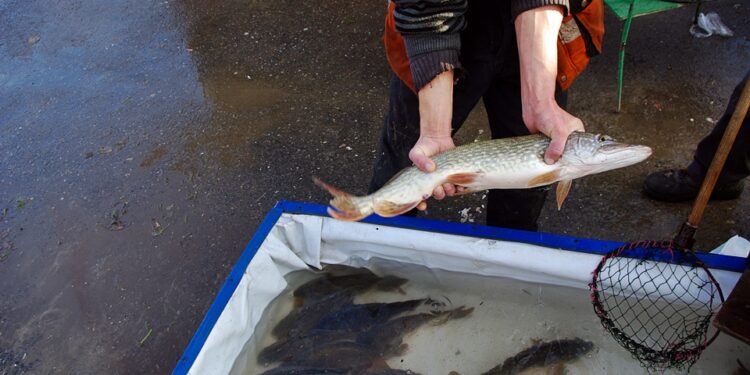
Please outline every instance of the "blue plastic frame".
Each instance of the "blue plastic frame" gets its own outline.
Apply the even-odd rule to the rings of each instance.
[[[493,227],[474,224],[466,224],[428,219],[402,216],[390,218],[383,218],[373,214],[362,221],[373,224],[448,234],[461,235],[489,239],[528,243],[547,247],[602,255],[623,245],[623,242],[579,238],[568,236]],[[323,216],[327,216],[325,205],[286,201],[280,201],[269,211],[236,263],[172,373],[174,375],[187,374],[226,305],[233,294],[251,260],[279,218],[284,213]],[[710,268],[741,272],[745,270],[747,259],[707,253],[697,253],[698,258]]]

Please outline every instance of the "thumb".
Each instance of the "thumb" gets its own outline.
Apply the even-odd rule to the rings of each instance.
[[[558,161],[562,154],[563,153],[566,141],[566,137],[558,137],[553,137],[545,153],[544,158],[545,163],[549,164],[553,164]]]
[[[425,172],[433,172],[436,168],[434,163],[425,153],[421,147],[416,147],[410,151],[409,157],[414,164],[421,170]]]

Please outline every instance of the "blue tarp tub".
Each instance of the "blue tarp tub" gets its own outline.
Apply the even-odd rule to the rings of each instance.
[[[393,367],[408,368],[422,374],[446,375],[452,370],[464,375],[480,374],[535,340],[546,337],[584,336],[597,344],[597,351],[571,369],[568,373],[644,373],[638,364],[603,331],[588,301],[588,288],[591,272],[604,254],[622,243],[406,217],[386,219],[374,216],[355,223],[338,221],[327,216],[325,206],[281,201],[270,211],[241,255],[174,370],[174,374],[260,374],[251,349],[267,344],[261,333],[268,308],[287,288],[289,273],[310,268],[320,269],[326,263],[370,268],[376,273],[393,273],[409,279],[426,279],[453,292],[444,298],[475,308],[472,317],[412,337],[406,357],[387,362]],[[730,373],[736,366],[736,359],[750,358],[750,350],[727,335],[721,335],[692,368],[692,373]],[[745,258],[713,254],[700,254],[728,296],[745,267]],[[497,298],[493,287],[502,284],[506,294]],[[465,277],[455,275],[476,275],[476,280],[464,283]],[[424,289],[413,293],[437,293]],[[471,284],[471,290],[460,289]]]

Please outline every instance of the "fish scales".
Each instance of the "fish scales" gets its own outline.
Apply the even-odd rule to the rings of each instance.
[[[557,196],[559,208],[564,200],[573,179],[635,164],[648,158],[653,151],[646,146],[618,143],[608,136],[579,132],[574,132],[569,136],[562,156],[555,164],[545,164],[544,154],[551,140],[540,134],[476,142],[460,146],[444,152],[432,158],[436,165],[435,171],[426,173],[413,166],[402,170],[379,190],[367,196],[355,197],[317,179],[316,183],[333,195],[328,212],[333,217],[344,220],[359,220],[373,213],[386,217],[399,215],[416,207],[420,202],[429,198],[436,187],[446,183],[451,183],[464,188],[464,194],[490,189],[520,189],[537,187],[559,182]]]

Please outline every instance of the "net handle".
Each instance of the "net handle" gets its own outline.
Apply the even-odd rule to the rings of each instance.
[[[718,148],[714,156],[704,179],[688,220],[682,225],[676,238],[677,245],[684,248],[692,248],[693,240],[693,235],[701,220],[710,197],[730,151],[733,145],[740,128],[750,106],[750,79],[747,79],[745,83],[739,99],[727,128],[725,130]]]

